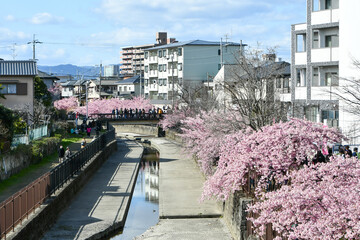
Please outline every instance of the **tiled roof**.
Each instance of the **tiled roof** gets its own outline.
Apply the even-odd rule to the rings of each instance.
[[[37,68],[36,61],[31,60],[23,61],[18,61],[0,60],[0,76],[36,76],[37,74]]]

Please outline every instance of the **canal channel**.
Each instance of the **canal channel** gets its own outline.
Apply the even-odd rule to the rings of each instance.
[[[141,161],[138,174],[137,179],[128,213],[123,231],[117,235],[111,238],[111,240],[128,240],[140,235],[152,226],[157,225],[159,218],[159,153],[152,148],[146,147],[145,149],[145,153]]]

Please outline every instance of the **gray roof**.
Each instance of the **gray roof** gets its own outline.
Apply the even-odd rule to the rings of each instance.
[[[38,70],[38,76],[42,79],[47,79],[60,80],[59,78],[53,75],[50,75],[45,72]]]
[[[37,74],[37,66],[36,61],[30,60],[21,61],[17,60],[9,61],[11,60],[0,60],[0,76],[36,76]]]
[[[138,83],[140,82],[140,75],[135,75],[137,76],[134,76],[130,78],[122,80],[117,82],[118,85],[126,85]]]
[[[220,46],[221,43],[219,42],[208,41],[200,40],[190,40],[192,41],[179,42],[163,45],[157,47],[146,49],[147,50],[154,50],[158,49],[171,48],[183,46]],[[226,43],[224,42],[221,44],[229,46],[240,46],[240,43],[228,42]],[[243,44],[243,46],[246,46],[246,44]]]
[[[65,87],[68,86],[74,86],[76,82],[77,81],[68,81],[64,83],[61,83],[61,86]]]
[[[106,80],[102,79],[101,81],[101,85],[105,86],[108,85],[117,85],[118,80]],[[100,85],[100,83],[99,79],[95,79],[97,80],[93,80],[91,81],[97,85]]]

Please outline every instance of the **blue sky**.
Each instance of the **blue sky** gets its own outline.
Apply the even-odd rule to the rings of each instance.
[[[53,1],[49,0],[14,0],[12,1],[2,1],[0,11],[0,58],[21,60],[32,58],[32,45],[27,43],[33,40],[33,33],[42,44],[36,44],[36,57],[39,61],[39,65],[73,64],[82,66],[86,65],[107,64],[116,64],[120,62],[120,47],[155,43],[155,32],[164,31],[168,32],[168,36],[183,41],[199,39],[204,40],[218,41],[228,35],[229,41],[245,43],[255,47],[259,42],[263,48],[277,46],[278,56],[290,62],[290,34],[291,24],[302,23],[306,20],[306,0],[205,0],[184,0],[180,1],[170,0],[89,0],[84,1],[74,0]]]

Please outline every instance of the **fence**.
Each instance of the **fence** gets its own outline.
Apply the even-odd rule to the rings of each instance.
[[[22,223],[25,218],[37,208],[52,194],[59,189],[75,174],[80,171],[83,166],[97,153],[105,147],[110,142],[115,139],[115,129],[111,126],[109,126],[108,131],[100,136],[90,143],[84,148],[74,154],[62,163],[24,188],[14,195],[0,204],[0,239],[5,238],[6,240],[6,234],[13,230],[17,225]]]
[[[14,137],[11,145],[14,147],[20,144],[27,144],[32,141],[48,135],[48,126],[46,125],[30,130],[28,134],[29,135],[24,135],[16,136]]]

